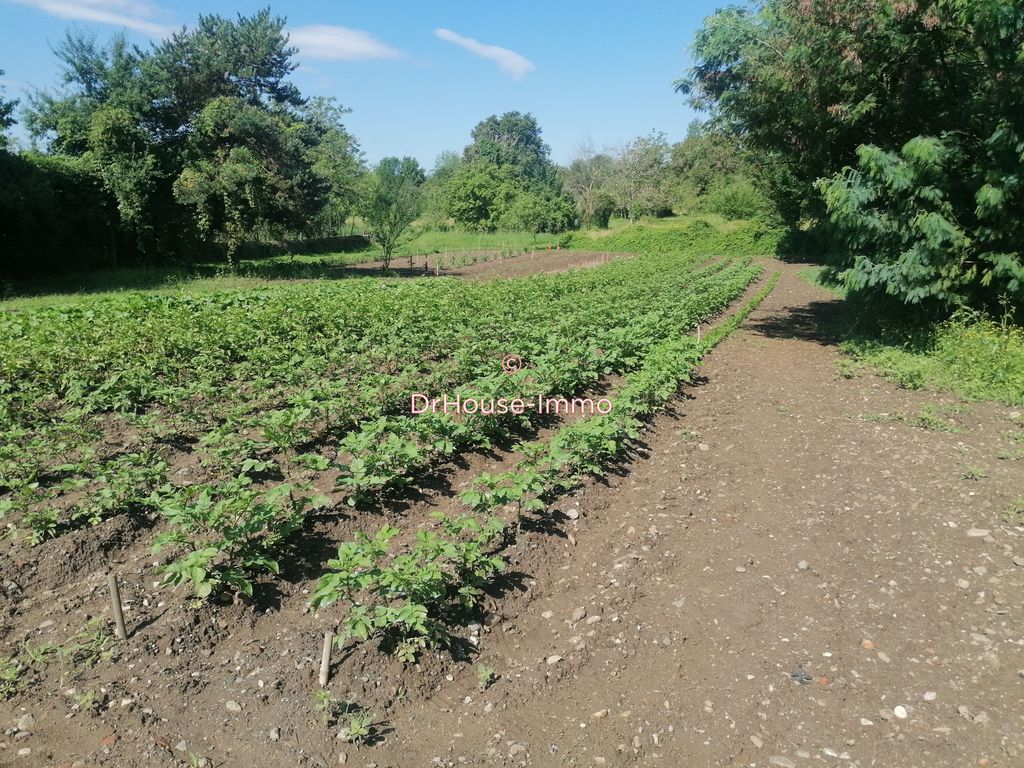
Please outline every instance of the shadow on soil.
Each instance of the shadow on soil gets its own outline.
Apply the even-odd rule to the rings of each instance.
[[[787,307],[784,311],[776,313],[762,319],[748,319],[748,326],[752,331],[769,338],[784,339],[795,339],[811,341],[824,345],[834,345],[839,339],[842,302],[839,298],[834,300],[813,301],[805,305],[796,307]]]

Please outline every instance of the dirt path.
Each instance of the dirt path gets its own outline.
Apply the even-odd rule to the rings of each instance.
[[[829,296],[801,281],[790,264],[772,297],[707,362],[692,397],[652,425],[644,457],[605,487],[594,485],[563,506],[581,510],[572,528],[577,545],[563,543],[530,573],[526,591],[511,603],[508,619],[483,636],[481,662],[497,669],[502,679],[484,693],[476,690],[472,665],[428,701],[410,706],[390,723],[394,733],[382,746],[348,755],[355,765],[712,766],[1007,766],[1024,764],[1024,630],[1021,621],[1024,574],[1024,541],[999,515],[1022,490],[1020,466],[996,458],[1018,416],[996,405],[976,404],[953,416],[961,434],[923,429],[895,416],[915,417],[924,406],[956,406],[950,396],[902,391],[876,378],[836,379],[837,351],[817,339],[818,321],[833,308]],[[986,479],[964,479],[967,464],[985,470]]]

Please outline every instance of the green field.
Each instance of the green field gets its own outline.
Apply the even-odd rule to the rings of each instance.
[[[32,545],[123,514],[165,516],[158,548],[174,547],[165,571],[172,584],[188,580],[201,596],[225,589],[251,591],[256,576],[277,571],[276,557],[312,508],[378,508],[434,465],[467,450],[516,437],[536,424],[541,414],[409,415],[412,392],[515,399],[579,396],[606,376],[625,376],[612,416],[583,419],[562,440],[528,450],[529,459],[546,467],[518,497],[538,500],[581,472],[594,470],[623,447],[641,419],[671,395],[699,354],[689,332],[727,307],[761,271],[741,254],[770,253],[774,238],[752,229],[723,232],[702,226],[637,258],[564,274],[485,283],[445,279],[364,279],[273,284],[264,288],[179,295],[137,292],[5,313],[0,318],[0,377],[6,384],[0,396],[0,502],[10,534]],[[485,478],[491,489],[468,505],[481,522],[503,505],[509,490]],[[606,238],[605,247],[629,250],[654,242],[645,230],[629,230]],[[202,482],[179,483],[168,470],[184,461],[194,464]],[[511,353],[522,357],[526,366],[514,375],[501,370],[500,360]]]

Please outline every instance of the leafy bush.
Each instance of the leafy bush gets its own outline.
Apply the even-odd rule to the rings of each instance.
[[[767,197],[747,178],[734,178],[712,187],[703,203],[703,208],[710,212],[716,213],[729,220],[755,219],[767,216],[771,211],[771,204]]]
[[[391,557],[391,541],[401,532],[387,525],[372,538],[360,532],[354,541],[340,544],[337,558],[327,563],[333,572],[321,576],[310,602],[314,608],[322,608],[340,600],[347,601],[349,608],[342,639],[353,639],[362,642],[379,635],[400,659],[411,663],[423,648],[449,645],[446,623],[454,613],[474,607],[482,595],[482,588],[504,569],[504,560],[487,551],[502,533],[503,525],[496,517],[482,523],[475,517],[467,515],[455,518],[439,515],[442,533],[418,530],[415,542],[407,553]]]
[[[1000,297],[1006,297],[1016,306],[1024,305],[1024,263],[1018,250],[1024,227],[1016,213],[1024,199],[1016,176],[1024,167],[1024,153],[1007,163],[1004,159],[1024,144],[1024,138],[1004,122],[983,142],[983,157],[975,157],[957,136],[917,137],[906,143],[899,153],[865,145],[858,152],[860,165],[820,184],[831,217],[853,258],[844,276],[847,287],[856,291],[881,291],[905,303],[926,303],[948,309],[964,306],[994,306]]]
[[[261,496],[247,477],[240,477],[235,482],[219,488],[208,486],[191,488],[177,493],[165,488],[156,498],[162,513],[171,524],[172,530],[156,536],[152,552],[159,553],[172,544],[187,550],[183,556],[160,568],[166,585],[191,584],[197,597],[204,598],[221,589],[229,589],[253,596],[253,578],[262,571],[279,573],[279,565],[274,556],[291,536],[303,527],[305,509],[311,504],[323,506],[325,499],[295,498],[293,485],[279,485]]]

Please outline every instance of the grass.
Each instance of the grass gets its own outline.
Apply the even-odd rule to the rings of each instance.
[[[945,322],[922,328],[891,323],[872,327],[866,326],[856,307],[848,306],[833,323],[832,334],[852,360],[841,361],[838,376],[849,379],[858,369],[870,368],[883,377],[906,389],[927,389],[948,391],[967,401],[993,400],[1009,405],[1024,405],[1024,328],[977,314],[961,314]],[[798,273],[802,278],[839,296],[845,296],[842,286],[831,281],[825,267],[809,267]]]
[[[352,276],[342,268],[356,264],[377,261],[383,256],[377,245],[347,251],[326,251],[318,253],[297,253],[240,260],[235,271],[222,262],[202,262],[186,265],[108,269],[51,276],[43,279],[5,284],[0,280],[0,309],[30,310],[54,304],[80,304],[133,291],[167,295],[196,295],[219,292],[251,290],[284,280],[343,279]],[[454,230],[425,230],[398,248],[392,264],[398,268],[409,255],[445,254],[448,267],[466,264],[467,255],[474,252],[519,253],[558,245],[561,236],[520,232],[478,233]]]

